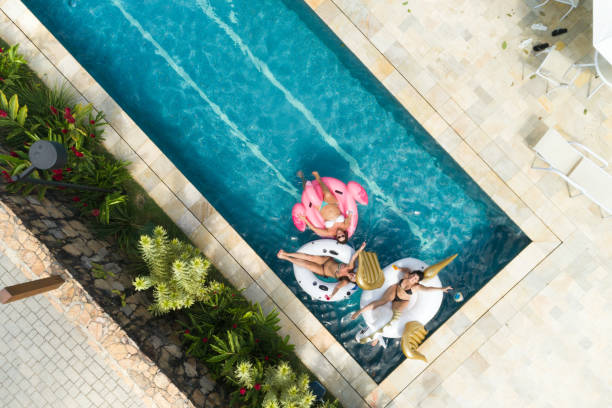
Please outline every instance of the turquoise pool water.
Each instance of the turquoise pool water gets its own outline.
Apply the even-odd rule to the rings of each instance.
[[[291,208],[300,195],[300,182],[295,176],[297,169],[361,183],[370,194],[370,205],[360,208],[360,222],[352,244],[356,246],[367,239],[369,249],[378,252],[382,266],[409,255],[432,263],[455,252],[461,256],[441,273],[442,282],[453,286],[468,299],[530,242],[518,228],[375,79],[301,0],[184,0],[178,1],[74,0],[51,3],[41,0],[23,1],[193,183],[378,383],[404,359],[397,340],[385,350],[355,343],[354,336],[363,323],[341,319],[359,306],[359,294],[346,301],[331,304],[311,301],[296,283],[290,265],[274,257],[280,247],[290,251],[315,238],[310,232],[300,233],[291,225]],[[461,306],[448,294],[439,313],[426,327],[433,332]]]

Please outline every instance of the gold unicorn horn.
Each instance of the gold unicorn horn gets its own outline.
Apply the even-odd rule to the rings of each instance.
[[[459,254],[455,254],[435,264],[428,267],[423,271],[424,275],[424,279],[430,279],[434,277],[445,267],[455,259],[458,255]]]

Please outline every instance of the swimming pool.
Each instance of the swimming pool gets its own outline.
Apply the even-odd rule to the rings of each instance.
[[[23,1],[194,184],[378,383],[404,359],[396,340],[385,350],[355,343],[354,335],[363,323],[341,319],[358,306],[359,294],[344,302],[329,304],[311,301],[296,284],[290,265],[275,258],[280,245],[289,251],[314,238],[310,233],[299,234],[290,221],[291,206],[298,200],[300,185],[294,175],[298,168],[361,183],[370,193],[370,206],[360,208],[360,224],[352,242],[368,241],[368,249],[377,251],[382,265],[410,255],[432,263],[457,251],[461,256],[441,273],[441,280],[461,291],[467,300],[530,242],[517,227],[410,116],[300,0],[218,1],[201,0],[166,2],[155,0],[135,3],[124,0],[69,0],[50,7],[44,0]],[[441,311],[426,327],[432,332],[461,306],[446,296]]]

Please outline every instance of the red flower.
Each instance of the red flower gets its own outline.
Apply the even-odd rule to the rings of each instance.
[[[52,176],[52,179],[57,181],[61,181],[63,178],[63,174],[54,174],[56,175]]]
[[[245,388],[241,388],[239,392],[240,392],[241,395],[244,395],[246,393],[246,389]]]
[[[95,209],[91,211],[92,216],[97,217],[100,215],[100,211],[99,209]]]
[[[265,356],[264,358],[266,362],[267,361],[269,360],[269,356]]]
[[[0,53],[3,53],[4,52],[3,48],[0,47]]]
[[[233,293],[230,295],[233,297],[235,297],[235,294]]]
[[[58,111],[57,110],[54,106],[50,106],[50,108],[51,112],[55,115],[57,115]]]
[[[78,151],[74,150],[74,155],[75,153],[76,157],[82,157],[84,156],[83,153],[82,153]]]
[[[64,170],[67,172],[71,172],[72,170],[72,168],[68,168],[68,167]]]
[[[95,138],[95,134],[91,133],[89,136],[92,138]]]
[[[237,324],[233,324],[232,327],[234,329],[238,328],[237,327]]]
[[[281,354],[277,354],[277,358],[281,358]]]
[[[7,113],[5,111],[1,110],[0,111],[0,117],[7,117]]]
[[[67,115],[71,115],[71,109],[67,107],[66,107],[64,111],[65,116]]]
[[[83,202],[85,203],[82,203],[83,207],[87,207],[87,203]]]
[[[203,337],[202,340],[202,342],[207,343],[208,342],[208,338],[207,337]]]
[[[190,330],[186,329],[184,332],[184,334],[190,334]]]
[[[4,81],[4,78],[2,77],[0,77],[0,82]]]
[[[76,196],[75,195],[72,199],[72,201],[77,202],[79,202],[81,200],[80,197]]]
[[[259,339],[255,339],[255,342],[258,343],[261,341]]]
[[[56,187],[61,190],[65,190],[66,188],[67,187],[60,186]]]
[[[52,169],[52,172],[55,174],[62,174],[62,171],[64,170],[60,169]]]
[[[74,117],[70,116],[66,116],[68,117],[65,116],[65,119],[70,123],[73,123],[71,124],[75,123],[75,121]]]
[[[259,391],[261,389],[261,385],[258,383],[257,382],[254,386],[255,390]]]
[[[12,157],[18,157],[17,153],[15,151],[11,151],[10,154]]]
[[[8,175],[7,171],[6,170],[2,170],[0,173],[0,174],[4,175]]]
[[[66,128],[62,129],[61,128],[61,132],[65,134],[69,133],[68,132],[68,129],[64,129]]]
[[[95,124],[95,120],[90,120],[89,123],[91,124]]]

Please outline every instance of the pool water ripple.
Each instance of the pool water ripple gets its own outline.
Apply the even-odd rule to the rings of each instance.
[[[291,265],[275,258],[279,247],[292,251],[316,237],[310,232],[298,233],[291,221],[291,208],[299,198],[301,186],[294,173],[300,169],[361,183],[370,193],[370,205],[359,207],[360,222],[352,242],[356,246],[366,239],[369,249],[377,252],[382,266],[409,255],[431,263],[457,252],[461,255],[441,273],[441,281],[461,291],[466,301],[529,243],[528,239],[368,71],[301,0],[189,0],[132,2],[125,0],[79,0],[73,8],[67,2],[23,1],[122,107],[350,353],[377,383],[404,359],[397,341],[391,341],[385,350],[355,343],[354,336],[365,323],[344,318],[359,306],[359,292],[344,302],[324,303],[311,300],[295,282]],[[426,326],[432,333],[461,306],[446,295],[438,315]]]

